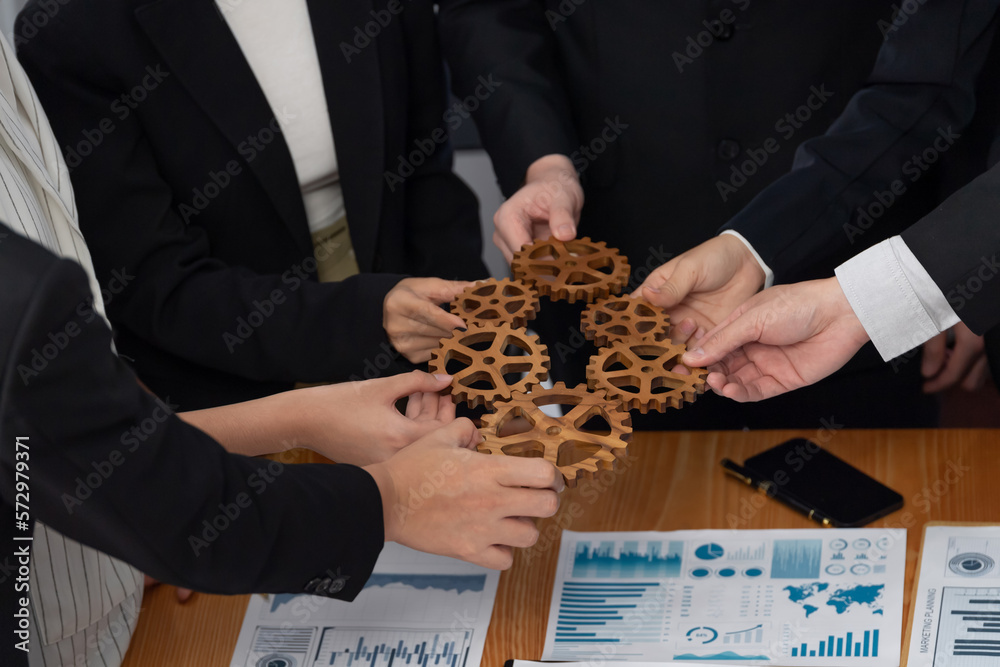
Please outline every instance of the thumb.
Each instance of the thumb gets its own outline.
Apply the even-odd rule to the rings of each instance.
[[[434,437],[438,443],[448,447],[472,449],[482,441],[482,437],[474,423],[467,418],[458,418],[447,425],[440,428],[434,432]]]
[[[476,284],[472,282],[453,280],[447,280],[439,278],[421,278],[419,282],[412,286],[413,291],[419,296],[438,304],[446,303],[450,301],[460,294],[466,289]]]
[[[666,280],[659,285],[648,281],[643,290],[643,296],[651,303],[666,309],[677,306],[689,295],[696,285],[697,278],[694,272],[675,269]]]
[[[448,387],[452,380],[452,376],[443,374],[432,374],[421,371],[414,371],[382,379],[388,385],[390,392],[390,399],[394,402],[403,397],[418,393],[436,393]]]
[[[568,205],[564,203],[554,204],[550,211],[549,222],[549,226],[552,233],[558,240],[567,241],[575,239],[577,230],[577,220],[575,214]]]
[[[756,323],[756,319],[752,314],[742,313],[738,315],[734,313],[731,317],[709,332],[695,344],[695,348],[684,354],[681,360],[686,365],[704,367],[717,363],[738,349],[749,343],[757,341],[759,337],[759,329]]]

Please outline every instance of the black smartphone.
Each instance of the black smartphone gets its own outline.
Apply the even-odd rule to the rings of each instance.
[[[856,527],[865,525],[901,508],[904,502],[901,495],[807,439],[792,439],[747,459],[742,466],[744,481],[760,488],[776,499],[782,500],[822,524],[837,527]],[[731,472],[740,466],[727,466],[725,461],[723,465]]]

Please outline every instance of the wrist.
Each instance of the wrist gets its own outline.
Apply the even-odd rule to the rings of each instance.
[[[560,154],[552,154],[541,157],[531,164],[526,171],[525,184],[542,180],[552,179],[578,181],[577,173],[573,164],[568,156]]]
[[[868,342],[871,338],[853,308],[837,278],[833,277],[821,280],[829,296],[825,301],[830,304],[832,318],[843,323],[851,339],[855,341],[859,347]]]

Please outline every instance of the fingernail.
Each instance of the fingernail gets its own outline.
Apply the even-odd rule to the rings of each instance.
[[[558,229],[560,235],[565,236],[574,236],[575,232],[572,226],[568,225],[561,225]]]
[[[660,289],[655,287],[650,286],[646,286],[645,289],[650,291],[651,292],[658,294],[660,293]]]
[[[702,348],[698,348],[689,351],[681,358],[695,361],[704,357],[705,354]]]
[[[453,376],[446,374],[434,374],[434,376],[437,380],[441,381],[445,381],[446,380],[450,382],[451,381]]]
[[[683,320],[680,325],[680,330],[685,334],[690,334],[694,331],[696,327],[696,323],[690,320]]]

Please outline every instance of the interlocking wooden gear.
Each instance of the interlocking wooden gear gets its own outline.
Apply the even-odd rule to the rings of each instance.
[[[523,282],[505,278],[501,280],[493,279],[479,282],[468,288],[455,298],[451,305],[452,312],[461,317],[468,323],[507,323],[516,328],[524,327],[527,321],[533,319],[538,311],[538,296],[536,290]]]
[[[542,457],[554,464],[563,475],[568,486],[575,486],[579,479],[590,479],[601,470],[612,470],[627,453],[627,445],[631,437],[631,422],[629,414],[617,401],[609,401],[604,391],[589,392],[582,385],[569,390],[561,381],[549,389],[537,387],[530,393],[516,392],[509,401],[495,405],[495,412],[483,416],[481,430],[485,440],[478,447],[481,452],[499,455]],[[549,417],[539,408],[555,404],[567,406],[569,410],[561,417]]]
[[[615,341],[626,341],[647,339],[658,342],[668,339],[670,329],[670,320],[666,310],[641,300],[625,296],[601,299],[587,306],[583,312],[581,322],[581,328],[587,339],[593,341],[599,347],[604,347]]]
[[[516,391],[526,391],[534,385],[547,379],[550,363],[546,348],[536,336],[517,330],[506,324],[473,324],[465,332],[456,330],[451,337],[442,339],[440,347],[433,352],[429,364],[430,372],[453,374],[451,389],[455,402],[464,402],[473,407],[507,399]],[[510,346],[519,349],[524,355],[510,354]],[[508,380],[505,376],[524,373],[524,376]]]
[[[615,249],[610,249],[602,242],[593,242],[588,237],[564,242],[551,238],[525,246],[513,257],[512,268],[514,277],[534,286],[540,295],[549,297],[554,300],[565,300],[571,303],[581,300],[589,302],[618,293],[627,284],[629,276],[629,266],[626,258]]]
[[[686,402],[693,402],[698,394],[704,393],[707,369],[692,368],[689,375],[674,372],[674,368],[681,363],[680,358],[686,351],[686,346],[673,344],[668,341],[631,341],[613,343],[593,356],[587,369],[588,383],[591,389],[604,389],[610,398],[621,400],[628,409],[638,409],[644,414],[652,409],[663,413],[668,406],[678,409]]]

